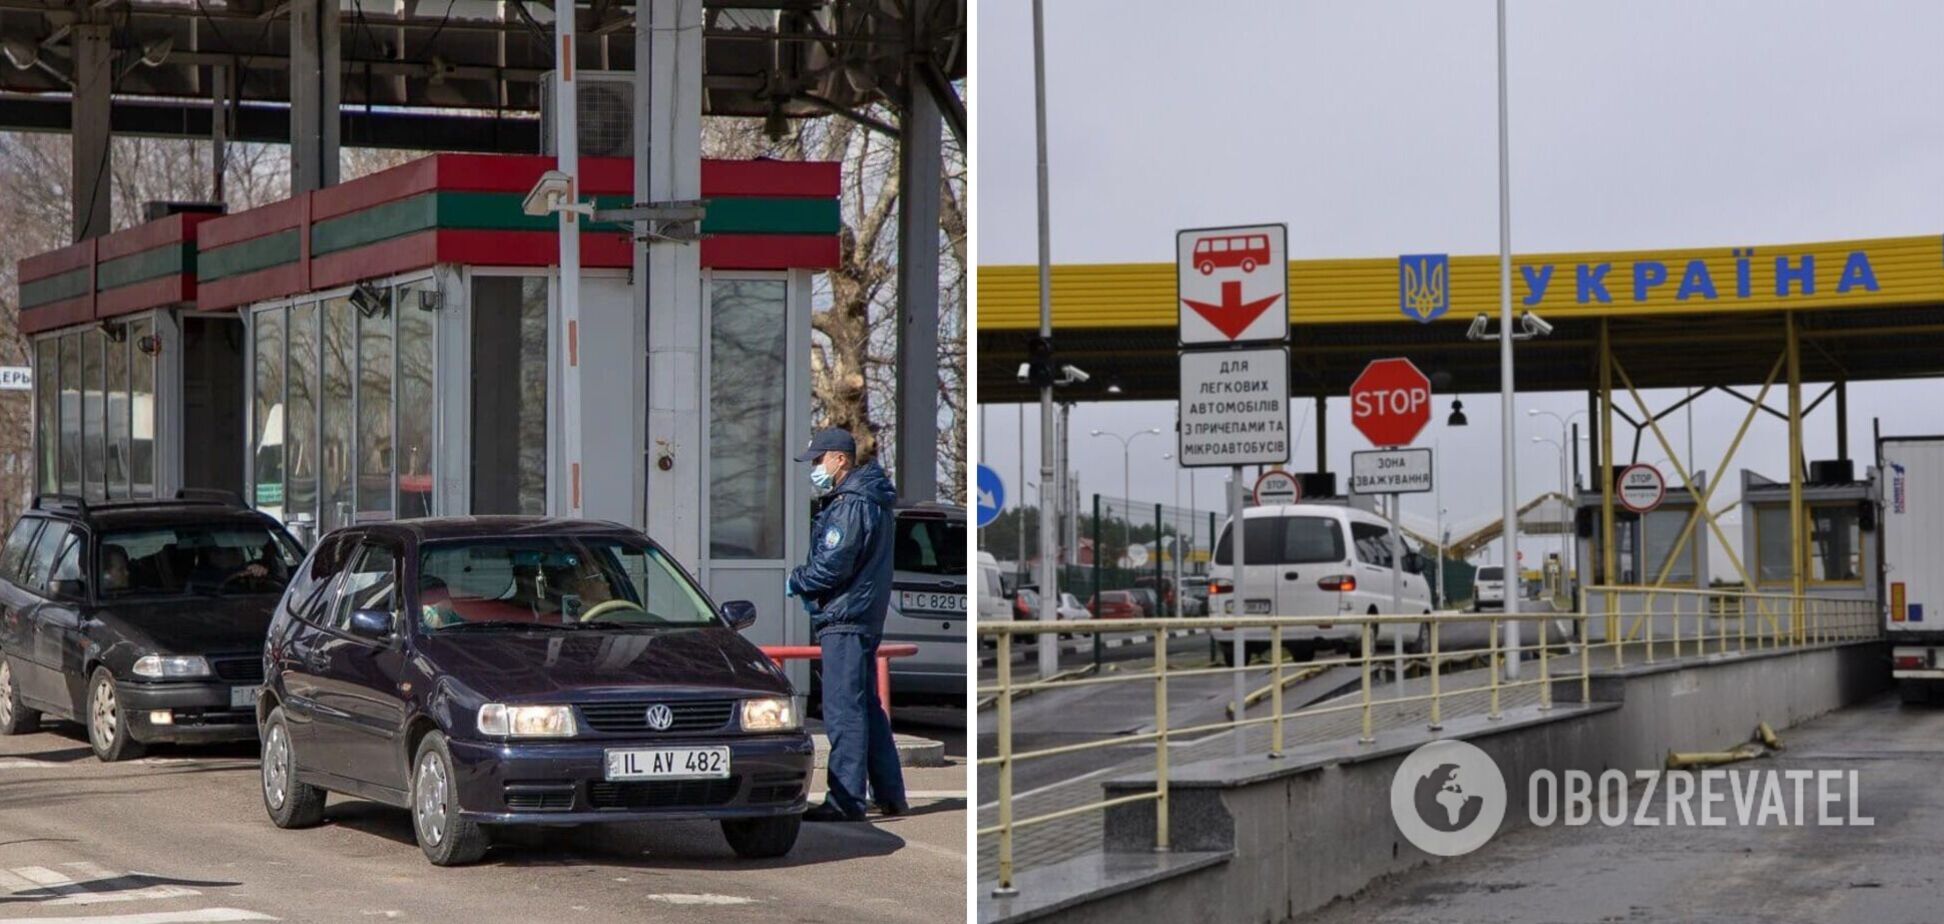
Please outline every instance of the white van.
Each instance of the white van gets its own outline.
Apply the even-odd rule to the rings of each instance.
[[[977,556],[976,567],[976,616],[979,621],[986,622],[1007,620],[1011,618],[1011,608],[1005,596],[1001,569],[995,557],[990,552],[980,551]]]
[[[1386,521],[1370,512],[1327,503],[1256,506],[1245,510],[1246,615],[1307,616],[1393,614],[1390,532]],[[1359,651],[1362,628],[1357,624],[1283,629],[1285,646],[1295,660],[1310,660],[1319,647]],[[1222,527],[1210,573],[1209,612],[1220,615],[1236,615],[1230,521]],[[1431,613],[1431,595],[1417,555],[1406,551],[1401,597],[1403,614]],[[1386,653],[1398,637],[1409,646],[1422,647],[1429,624],[1392,623],[1380,627],[1373,642]],[[1270,629],[1242,629],[1249,656],[1268,650]],[[1215,630],[1223,663],[1232,663],[1234,630]]]
[[[1475,572],[1473,588],[1473,611],[1481,611],[1488,608],[1503,610],[1505,603],[1505,582],[1504,567],[1496,565],[1480,566]]]

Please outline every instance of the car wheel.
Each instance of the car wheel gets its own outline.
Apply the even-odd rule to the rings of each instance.
[[[456,781],[449,752],[443,735],[435,730],[427,734],[420,744],[413,764],[412,793],[412,812],[416,839],[428,860],[436,866],[451,866],[472,863],[483,855],[488,845],[488,837],[478,824],[460,816],[456,793]]]
[[[40,716],[38,712],[24,705],[20,699],[18,690],[14,683],[10,665],[0,654],[0,735],[15,735],[32,733],[38,729]]]
[[[1219,642],[1215,645],[1218,658],[1224,667],[1234,667],[1233,643]]]
[[[280,706],[272,710],[263,728],[260,766],[265,807],[273,823],[280,828],[290,829],[312,827],[322,820],[327,794],[322,788],[301,782],[296,778],[294,752],[283,710]]]
[[[764,859],[784,856],[792,849],[798,837],[801,824],[801,814],[791,814],[764,818],[724,820],[720,823],[724,838],[738,857],[745,859]]]
[[[98,666],[91,678],[87,700],[86,718],[90,743],[98,759],[104,762],[115,762],[139,757],[143,751],[142,745],[130,736],[124,711],[120,707],[114,678],[107,668]]]

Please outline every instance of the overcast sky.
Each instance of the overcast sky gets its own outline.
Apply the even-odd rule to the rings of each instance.
[[[1175,229],[1264,219],[1289,222],[1291,259],[1497,252],[1494,4],[1488,0],[1330,3],[1049,0],[1045,21],[1053,259],[1057,262],[1162,262],[1171,258]],[[1944,5],[1930,2],[1511,2],[1508,31],[1514,252],[1735,246],[1943,233],[1944,152]],[[976,0],[975,141],[976,261],[983,265],[1036,260],[1030,3]],[[1471,427],[1444,429],[1445,399],[1419,444],[1440,443],[1449,517],[1477,524],[1497,515],[1500,450],[1496,395],[1464,396]],[[1122,493],[1119,443],[1086,435],[1090,429],[1173,431],[1173,402],[1077,405],[1072,453],[1086,492]],[[1873,416],[1887,434],[1944,432],[1936,382],[1852,385],[1850,450],[1863,471]],[[1030,481],[1038,480],[1037,406],[1026,407],[1023,448],[1017,406],[987,406],[980,452],[1017,493],[1022,447]],[[1534,433],[1558,437],[1556,423],[1522,416],[1531,406],[1565,414],[1585,408],[1583,393],[1519,396],[1521,497],[1556,486],[1557,451],[1527,442]],[[1714,469],[1745,408],[1726,396],[1708,396],[1693,414],[1696,468]],[[1136,497],[1172,503],[1172,435],[1137,439],[1131,464]],[[1771,417],[1756,422],[1731,468],[1785,477],[1786,426]],[[1330,404],[1331,467],[1345,473],[1351,450],[1366,448],[1339,400]],[[1810,458],[1834,456],[1833,401],[1806,422]],[[1293,468],[1308,469],[1314,457],[1314,420],[1296,444]],[[1406,501],[1407,517],[1429,521],[1437,509],[1428,495]],[[1203,469],[1197,499],[1208,508],[1223,475]],[[1684,455],[1687,437],[1678,414],[1669,434]],[[1640,461],[1663,457],[1648,434]],[[1552,540],[1526,539],[1528,557]],[[1715,505],[1739,492],[1724,484]]]

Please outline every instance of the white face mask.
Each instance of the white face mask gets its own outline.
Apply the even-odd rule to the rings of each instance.
[[[819,494],[827,493],[834,485],[835,479],[820,464],[812,468],[809,476],[813,486]]]

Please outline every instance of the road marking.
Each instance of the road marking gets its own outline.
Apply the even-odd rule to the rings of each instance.
[[[650,900],[676,905],[731,905],[752,904],[756,900],[746,897],[707,893],[690,894],[680,893],[667,893],[663,894],[652,894],[645,896]]]
[[[962,790],[913,790],[906,793],[907,800],[937,800],[937,801],[967,798],[967,793]],[[812,791],[809,796],[813,798],[827,795],[827,791]]]
[[[17,918],[10,920],[30,920],[57,921],[61,924],[221,924],[227,922],[276,921],[281,919],[256,912],[232,908],[210,908],[186,911],[152,912],[113,915],[103,915],[79,917]]]
[[[55,762],[38,760],[29,758],[0,758],[0,769],[47,769],[62,766]]]
[[[129,889],[102,889],[103,885],[113,880],[139,875],[133,873],[119,874],[93,863],[75,862],[62,865],[85,878],[79,881],[67,874],[42,866],[24,866],[0,871],[0,883],[12,896],[34,899],[34,907],[80,905],[137,900],[160,900],[200,895],[197,890],[175,885],[160,885]]]

